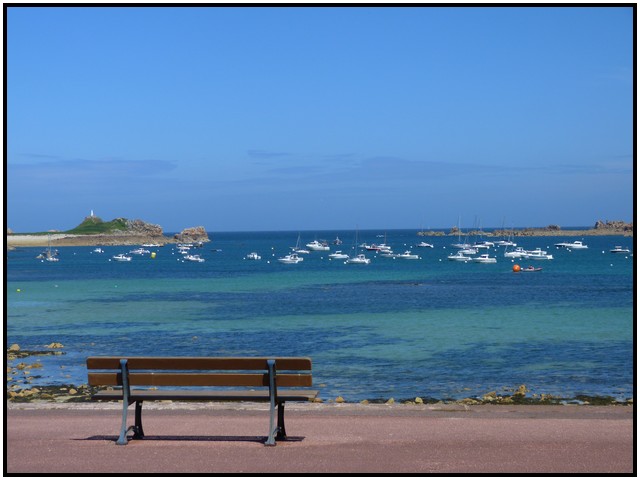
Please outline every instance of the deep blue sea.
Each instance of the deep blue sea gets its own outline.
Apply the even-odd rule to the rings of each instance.
[[[525,383],[532,394],[547,394],[570,399],[579,395],[608,396],[623,400],[634,396],[634,256],[609,253],[616,244],[634,249],[633,238],[612,236],[583,237],[588,250],[570,250],[554,247],[554,242],[575,241],[576,237],[518,237],[514,240],[525,249],[540,247],[554,255],[553,261],[513,260],[503,257],[504,247],[489,250],[498,260],[496,264],[461,263],[447,260],[458,237],[418,237],[415,230],[358,231],[358,243],[380,243],[385,240],[397,253],[410,250],[420,255],[418,260],[391,259],[365,252],[372,261],[369,265],[347,265],[341,260],[329,260],[326,252],[311,252],[300,264],[288,265],[276,261],[297,243],[298,232],[210,233],[211,242],[196,250],[206,262],[185,262],[173,245],[149,249],[157,255],[136,256],[128,263],[111,261],[113,254],[128,252],[135,247],[104,247],[105,253],[93,253],[94,247],[59,247],[59,263],[36,260],[43,248],[21,248],[8,252],[6,263],[6,346],[16,343],[24,350],[42,350],[53,341],[63,343],[65,355],[36,357],[44,368],[31,370],[37,384],[86,384],[85,358],[90,355],[261,356],[310,356],[314,362],[314,381],[324,400],[341,396],[347,401],[424,398],[451,399],[479,396],[490,391],[508,392]],[[354,231],[300,232],[302,245],[316,239],[342,239],[344,244],[330,249],[351,252],[356,240]],[[534,264],[543,271],[513,273],[513,264]],[[416,248],[421,239],[434,244],[434,248]],[[263,260],[246,260],[246,254],[256,251]]]

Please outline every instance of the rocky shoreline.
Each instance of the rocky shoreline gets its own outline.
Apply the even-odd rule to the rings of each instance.
[[[589,229],[571,230],[563,230],[559,225],[550,225],[546,227],[538,228],[506,229],[497,229],[490,232],[484,232],[480,230],[474,230],[464,233],[457,227],[452,227],[449,232],[438,230],[421,231],[416,234],[419,236],[457,236],[463,234],[469,236],[502,237],[505,238],[511,237],[556,236],[580,237],[587,236],[634,236],[634,224],[621,221],[597,221],[593,227]]]
[[[91,395],[98,389],[85,384],[77,385],[72,384],[35,386],[32,383],[37,376],[37,370],[43,366],[37,359],[32,362],[32,357],[51,355],[64,355],[64,345],[54,342],[44,346],[45,350],[31,351],[22,350],[18,344],[11,345],[6,351],[7,367],[6,401],[10,403],[40,403],[44,402],[61,403],[91,402]],[[574,398],[566,398],[545,394],[532,394],[526,385],[520,385],[514,388],[503,388],[503,392],[491,391],[480,396],[460,399],[443,399],[415,397],[404,399],[389,398],[385,399],[376,398],[363,400],[359,402],[349,402],[339,395],[334,399],[316,400],[320,403],[346,403],[398,405],[443,404],[462,405],[580,405],[634,405],[633,397],[621,401],[608,396],[597,396],[579,395]]]
[[[48,235],[42,234],[17,234],[11,233],[6,235],[6,243],[8,248],[23,247],[45,247],[49,245],[53,247],[78,246],[112,246],[152,244],[163,246],[167,244],[209,242],[210,240],[204,227],[192,227],[170,237],[162,234],[158,235],[149,235],[133,233],[113,234],[82,234],[52,233]]]

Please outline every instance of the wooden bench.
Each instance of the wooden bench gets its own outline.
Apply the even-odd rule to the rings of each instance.
[[[127,445],[127,432],[133,431],[133,439],[144,438],[141,415],[143,402],[168,400],[181,401],[249,401],[270,402],[270,423],[268,436],[265,445],[274,446],[277,440],[285,440],[284,406],[287,401],[311,401],[317,397],[319,391],[299,388],[312,386],[311,359],[302,357],[255,358],[221,357],[87,357],[88,381],[89,386],[108,386],[92,395],[92,400],[123,400],[122,423],[117,445]],[[135,402],[135,425],[127,427],[127,408]],[[233,387],[233,389],[171,388],[166,387]],[[284,390],[279,387],[296,388]],[[135,389],[131,387],[147,387]]]

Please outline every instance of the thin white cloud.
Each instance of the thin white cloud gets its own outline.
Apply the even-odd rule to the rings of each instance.
[[[50,181],[58,179],[63,179],[69,181],[78,180],[103,182],[109,180],[125,179],[130,176],[134,176],[138,178],[169,172],[175,169],[176,165],[172,162],[151,159],[143,160],[107,159],[98,160],[76,159],[60,159],[54,156],[40,155],[39,158],[47,158],[53,160],[25,163],[19,163],[7,162],[8,177],[12,181],[27,181],[32,182],[40,180]]]

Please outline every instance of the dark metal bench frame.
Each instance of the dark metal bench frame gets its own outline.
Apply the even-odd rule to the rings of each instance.
[[[250,357],[87,357],[88,383],[92,386],[113,386],[122,388],[99,391],[92,396],[92,400],[122,400],[123,405],[121,429],[116,444],[125,446],[128,442],[127,433],[132,430],[134,439],[142,439],[144,435],[142,424],[142,401],[174,400],[185,401],[268,401],[270,405],[270,422],[269,431],[265,445],[276,446],[276,440],[287,440],[284,418],[284,406],[286,401],[309,401],[317,398],[318,390],[278,390],[278,386],[293,387],[311,387],[311,359],[302,357],[258,358]],[[132,390],[131,385],[162,386],[224,386],[267,387],[269,389],[232,391],[224,390]],[[128,407],[135,402],[135,424],[127,427]],[[220,370],[250,371],[259,373],[219,373]],[[299,372],[277,374],[277,364],[281,364],[284,370]]]

